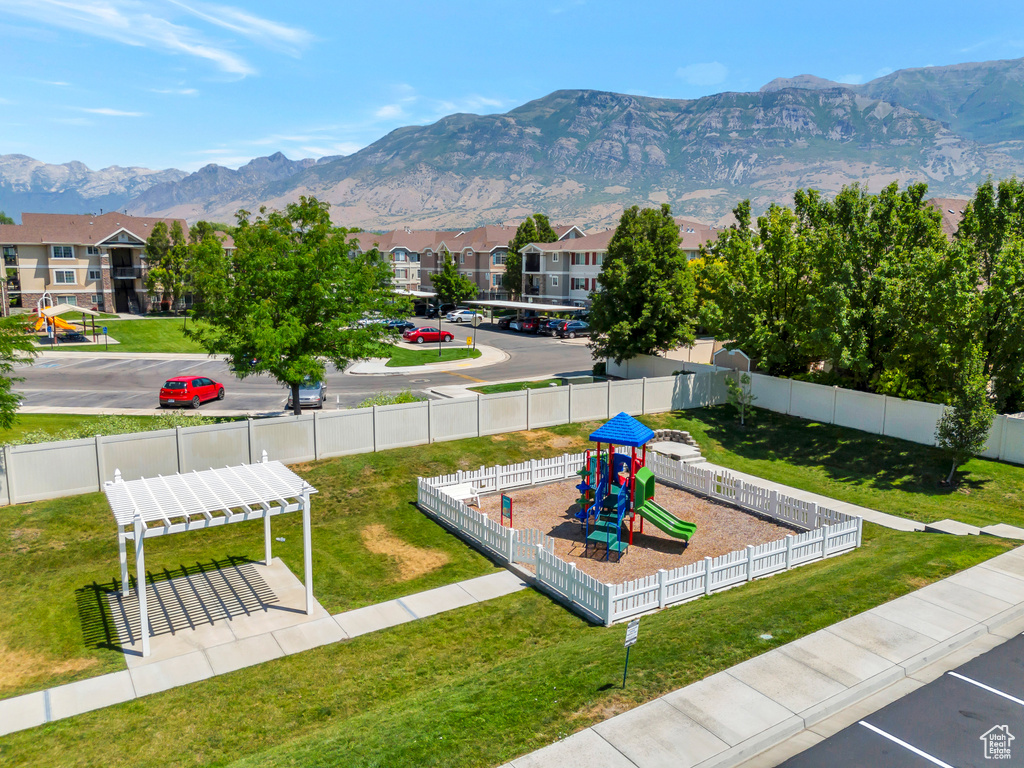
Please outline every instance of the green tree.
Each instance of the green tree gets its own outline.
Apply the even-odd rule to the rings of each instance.
[[[751,229],[750,201],[743,201],[734,211],[737,222],[733,227],[720,233],[712,247],[703,251],[701,318],[703,324],[719,338],[731,340],[729,348],[739,348],[756,361],[759,368],[772,375],[789,375],[806,372],[810,359],[806,347],[808,332],[808,294],[810,267],[806,251],[798,237],[796,216],[789,209],[773,205],[758,220],[757,231]]]
[[[148,266],[146,282],[149,291],[160,297],[162,303],[168,303],[172,309],[177,307],[179,302],[188,291],[191,274],[191,259],[194,245],[206,237],[212,237],[214,231],[204,222],[198,222],[191,232],[187,242],[180,221],[174,221],[169,231],[164,222],[159,222],[155,225],[147,242],[145,250]]]
[[[726,380],[728,402],[736,409],[740,419],[741,427],[745,425],[745,419],[752,411],[752,404],[757,398],[752,391],[752,380],[749,374],[742,371],[737,378],[729,376]]]
[[[531,243],[555,243],[559,238],[551,226],[547,216],[537,212],[520,223],[514,236],[509,242],[506,260],[506,267],[502,282],[504,287],[513,295],[522,295],[522,258],[521,249]]]
[[[4,211],[0,210],[0,225],[12,225],[16,222],[8,215]]]
[[[440,302],[459,304],[476,297],[478,293],[478,287],[473,281],[458,272],[454,256],[445,251],[438,255],[443,261],[442,270],[432,276],[432,283]]]
[[[972,457],[984,450],[995,413],[987,394],[988,382],[984,370],[983,354],[979,345],[971,350],[968,358],[962,366],[948,407],[940,419],[935,433],[937,445],[949,455],[952,465],[945,482],[952,483],[956,470]]]
[[[16,364],[31,364],[36,353],[31,336],[26,332],[29,328],[23,316],[14,315],[0,320],[0,429],[10,429],[14,424],[19,406],[23,396],[13,391],[13,384],[23,379],[12,376]]]
[[[346,239],[347,230],[331,226],[327,203],[303,196],[282,212],[261,210],[259,216],[251,220],[249,212],[239,211],[234,252],[226,255],[214,238],[206,238],[196,251],[193,265],[196,300],[192,315],[201,322],[187,332],[211,354],[226,354],[240,377],[266,372],[292,390],[295,413],[300,414],[298,388],[305,378],[323,380],[328,360],[340,370],[353,360],[371,356],[389,333],[382,324],[359,324],[365,316],[396,317],[402,303],[391,290],[391,268],[375,250],[356,256],[354,241]]]
[[[679,229],[667,204],[658,209],[639,209],[636,205],[624,212],[612,238],[598,280],[602,290],[595,294],[590,319],[592,336],[590,345],[595,357],[612,358],[618,363],[637,356],[655,354],[694,341],[693,315],[696,304],[693,278],[685,255],[680,249]]]

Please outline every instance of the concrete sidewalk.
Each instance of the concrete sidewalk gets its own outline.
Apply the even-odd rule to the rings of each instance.
[[[703,462],[698,466],[728,473],[737,478],[801,500],[811,501],[851,516],[858,516],[867,521],[892,529],[903,531],[925,531],[925,524],[885,513],[818,494],[795,488],[708,462]]]
[[[506,763],[502,768],[669,768],[722,768],[743,764],[749,768],[768,768],[890,702],[1024,630],[1024,551],[1015,550],[754,658],[570,736],[564,740]]]
[[[124,645],[128,669],[0,701],[0,736],[127,701],[328,644],[335,643],[436,614],[510,594],[526,588],[526,582],[507,570],[331,616],[315,600],[312,616],[291,606],[302,605],[304,587],[276,557],[269,566],[260,566],[267,581],[273,585],[280,603],[222,620],[202,623],[194,628],[152,638],[152,654],[144,659],[131,642]]]

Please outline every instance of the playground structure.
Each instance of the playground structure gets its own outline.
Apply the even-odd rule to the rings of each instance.
[[[622,411],[589,436],[589,440],[597,444],[594,452],[586,451],[584,465],[577,473],[582,479],[576,490],[580,490],[579,509],[575,516],[583,525],[585,554],[592,543],[598,549],[603,545],[607,561],[614,552],[618,561],[633,542],[635,519],[640,517],[640,534],[646,519],[670,536],[688,543],[696,531],[696,525],[677,518],[654,501],[655,476],[646,466],[646,444],[654,438],[654,431]],[[628,542],[622,540],[622,529],[628,517],[629,525]],[[617,452],[616,447],[630,447],[630,454]],[[607,455],[602,452],[602,445],[607,445]]]

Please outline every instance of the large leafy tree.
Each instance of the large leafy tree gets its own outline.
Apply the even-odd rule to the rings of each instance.
[[[443,262],[441,271],[431,276],[432,283],[439,300],[444,303],[460,304],[477,296],[478,288],[476,284],[466,276],[459,273],[454,257],[446,251],[439,254]]]
[[[535,213],[520,223],[514,236],[509,242],[505,273],[503,277],[503,285],[512,295],[522,295],[522,257],[520,249],[531,243],[555,243],[559,238],[551,226],[547,216],[540,213]]]
[[[695,310],[694,281],[685,255],[680,249],[679,229],[667,204],[658,209],[639,209],[636,205],[624,212],[610,242],[598,281],[602,289],[594,297],[590,318],[592,336],[590,345],[595,357],[612,358],[618,363],[637,356],[654,354],[694,341],[693,315]]]
[[[806,344],[809,329],[808,294],[810,267],[806,250],[798,237],[796,217],[790,209],[773,205],[757,220],[757,230],[751,228],[750,201],[744,201],[734,209],[735,225],[720,233],[713,246],[703,252],[701,320],[706,327],[720,338],[732,340],[730,346],[741,349],[755,360],[760,369],[772,375],[790,375],[806,371],[809,360]]]
[[[160,221],[154,226],[146,244],[145,251],[148,267],[146,282],[148,290],[159,296],[162,302],[167,302],[172,308],[176,307],[187,291],[191,273],[190,266],[193,246],[205,236],[212,236],[212,230],[201,221],[190,235],[190,241],[187,242],[180,221],[174,221],[169,231],[165,222]]]
[[[0,224],[7,225],[12,225],[16,223],[13,218],[6,214],[4,211],[0,210]]]
[[[234,252],[227,254],[207,237],[196,251],[193,265],[196,300],[192,314],[201,322],[188,332],[211,354],[226,354],[241,377],[266,372],[291,389],[296,414],[300,413],[298,389],[304,379],[323,380],[327,360],[340,369],[353,360],[368,357],[379,349],[379,341],[390,333],[382,324],[359,324],[366,315],[395,316],[397,298],[391,288],[391,269],[376,250],[354,256],[354,241],[347,240],[347,230],[331,225],[327,203],[303,196],[282,212],[263,209],[254,220],[247,211],[239,211]]]

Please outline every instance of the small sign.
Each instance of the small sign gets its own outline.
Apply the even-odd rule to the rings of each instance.
[[[627,631],[624,646],[628,648],[637,642],[640,622],[639,618],[631,621],[627,626]]]
[[[482,316],[479,314],[474,314],[472,320],[472,324],[474,328],[479,326],[482,321]]]
[[[512,498],[502,493],[501,498],[501,521],[503,526],[506,515],[509,522],[510,529],[512,526]]]
[[[102,332],[105,336],[108,332],[108,330],[107,326],[103,326],[102,328]]]

